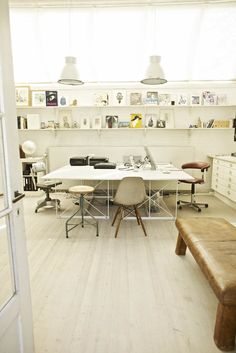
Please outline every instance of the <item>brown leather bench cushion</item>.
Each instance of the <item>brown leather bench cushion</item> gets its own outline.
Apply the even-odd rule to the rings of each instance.
[[[178,218],[176,221],[176,226],[185,243],[189,249],[205,275],[216,295],[221,303],[229,305],[236,305],[236,228],[231,224],[222,218],[194,217],[196,218]]]

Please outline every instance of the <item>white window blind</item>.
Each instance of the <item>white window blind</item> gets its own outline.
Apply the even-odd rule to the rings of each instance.
[[[86,82],[107,81],[139,81],[143,77],[150,55],[161,55],[161,62],[168,81],[197,80],[231,80],[236,79],[236,4],[230,4],[176,5],[160,6],[93,8],[75,8],[71,9],[59,8],[11,8],[10,13],[15,82],[56,82],[64,64],[64,57],[70,55],[76,56],[81,79]]]

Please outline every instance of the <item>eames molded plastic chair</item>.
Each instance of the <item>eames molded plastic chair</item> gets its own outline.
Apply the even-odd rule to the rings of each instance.
[[[130,215],[134,210],[138,225],[142,225],[141,226],[146,237],[147,235],[138,207],[147,200],[147,198],[144,181],[141,177],[126,177],[121,180],[119,185],[115,196],[113,202],[118,205],[118,207],[113,220],[112,225],[113,226],[117,219],[117,225],[115,233],[115,237],[117,237],[118,232],[122,220],[129,215]]]
[[[208,204],[206,203],[202,203],[196,202],[195,197],[196,185],[199,184],[204,184],[205,182],[204,178],[205,172],[209,169],[210,165],[209,163],[203,162],[189,162],[191,163],[186,163],[182,165],[182,169],[190,169],[188,170],[194,169],[198,169],[201,173],[201,177],[194,177],[194,179],[190,180],[181,180],[178,182],[190,184],[191,186],[191,197],[190,201],[177,200],[177,204],[179,209],[182,209],[182,206],[189,206],[194,208],[199,212],[201,212],[201,206],[208,208]]]

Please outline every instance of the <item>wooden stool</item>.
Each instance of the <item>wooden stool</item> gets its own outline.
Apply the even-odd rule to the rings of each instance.
[[[75,196],[78,196],[78,200],[74,203],[80,206],[78,210],[66,221],[66,238],[68,238],[68,235],[69,231],[70,231],[76,227],[81,224],[82,227],[84,227],[85,222],[96,227],[96,236],[99,236],[98,226],[98,222],[94,216],[84,207],[85,203],[90,204],[85,198],[85,194],[86,195],[94,192],[94,187],[83,185],[77,185],[79,186],[74,186],[69,188],[69,193],[70,193]],[[78,223],[69,222],[79,213],[81,214],[81,221]],[[95,221],[92,223],[84,218],[85,214],[87,214]]]

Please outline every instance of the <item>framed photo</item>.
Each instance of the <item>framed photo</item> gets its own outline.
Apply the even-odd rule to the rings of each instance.
[[[182,94],[178,95],[178,97],[177,104],[180,105],[188,105],[189,103],[189,98],[187,94]]]
[[[142,103],[142,94],[138,92],[132,92],[134,93],[130,93],[130,105],[141,105]]]
[[[145,104],[158,104],[158,92],[154,91],[156,92],[153,92],[149,91],[151,92],[147,92],[147,98],[146,96]]]
[[[116,115],[107,115],[106,118],[106,128],[118,128],[118,116]]]
[[[32,106],[37,107],[42,107],[46,106],[46,98],[45,91],[38,90],[40,91],[32,91]]]
[[[122,121],[118,123],[118,127],[121,128],[129,128],[130,126],[130,122],[128,121]]]
[[[174,111],[171,109],[162,109],[164,110],[160,110],[160,121],[165,121],[165,127],[168,128],[173,128],[175,127],[174,116]]]
[[[200,105],[201,103],[201,99],[200,95],[191,95],[190,98],[190,104],[193,105]]]
[[[131,114],[130,117],[130,128],[142,128],[142,114]]]
[[[171,105],[171,95],[169,94],[159,94],[158,98],[159,104],[159,105],[164,106]]]
[[[58,106],[58,100],[57,91],[46,91],[46,106]]]
[[[106,93],[102,92],[100,93],[95,93],[94,96],[94,102],[95,106],[108,106],[109,104],[109,95]]]
[[[218,98],[216,94],[212,92],[208,91],[204,91],[203,93],[202,91],[202,104],[205,105],[217,105],[217,98]]]
[[[101,129],[102,125],[102,117],[100,116],[94,116],[92,120],[92,128],[95,129]]]
[[[157,114],[146,114],[145,117],[145,127],[148,128],[156,128],[157,126]]]
[[[61,128],[68,129],[66,128],[71,128],[72,126],[72,112],[69,110],[64,110],[64,109],[59,111],[59,127]]]
[[[80,128],[83,129],[90,129],[90,119],[87,117],[82,117],[80,120]]]
[[[26,86],[19,87],[21,86],[15,88],[16,105],[19,106],[29,106],[29,88],[30,87]]]

